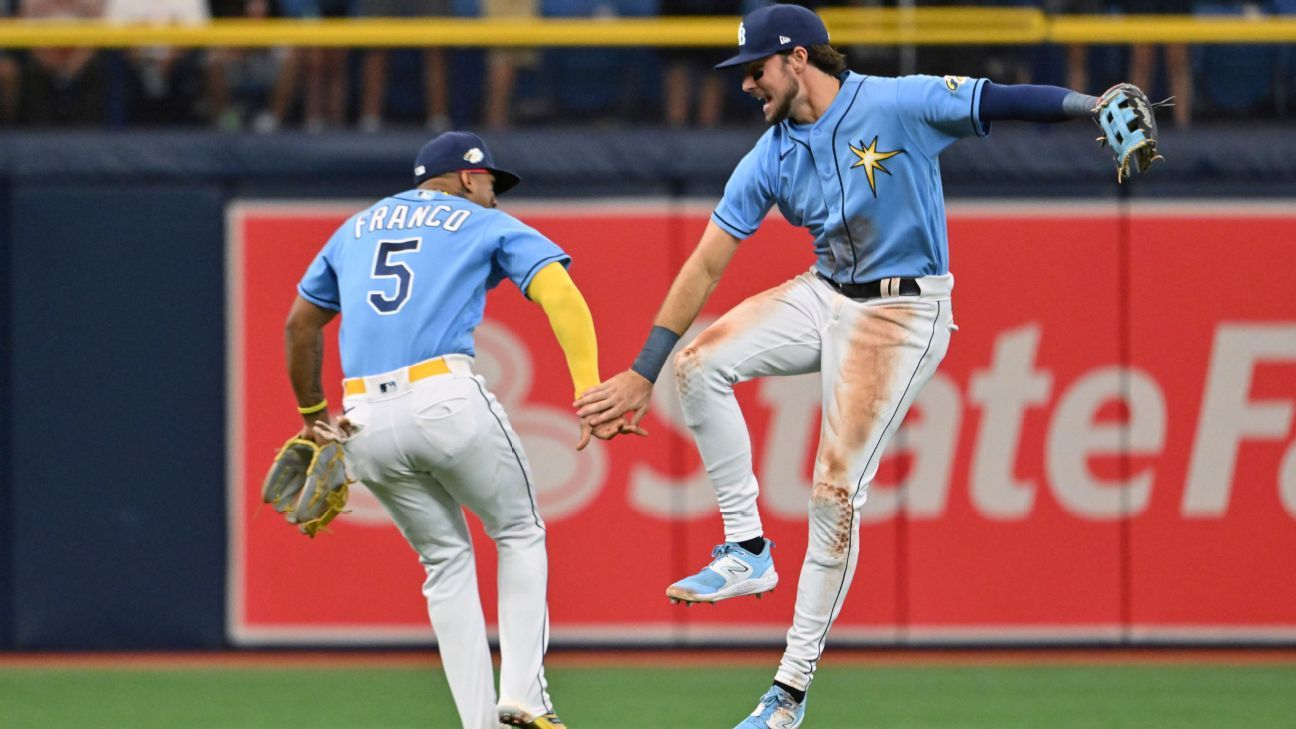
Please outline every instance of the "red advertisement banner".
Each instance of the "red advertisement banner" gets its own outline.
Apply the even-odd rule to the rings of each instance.
[[[858,573],[832,638],[839,643],[982,642],[1296,640],[1296,582],[1289,578],[1296,547],[1296,220],[1292,206],[1093,205],[984,204],[951,206],[949,227],[957,325],[949,356],[918,399],[868,492]],[[506,283],[489,296],[475,364],[506,408],[533,464],[549,537],[552,635],[555,643],[608,642],[661,643],[778,641],[790,623],[796,579],[806,543],[809,479],[819,425],[818,376],[771,378],[737,386],[754,446],[762,515],[784,583],[771,597],[686,610],[666,602],[664,587],[701,566],[723,534],[713,494],[681,416],[669,372],[658,381],[644,439],[623,438],[577,453],[567,368],[542,312]],[[259,503],[260,480],[277,447],[300,426],[285,373],[282,328],[299,276],[328,236],[358,205],[238,203],[229,212],[229,635],[236,644],[430,642],[417,559],[369,493],[356,488],[349,512],[318,539],[308,540]],[[706,223],[707,207],[652,202],[619,205],[529,204],[511,210],[573,254],[571,272],[594,312],[604,376],[629,366],[672,279]],[[741,249],[690,335],[747,296],[801,273],[813,263],[808,234],[773,215]],[[474,524],[483,602],[492,622],[496,597],[493,547]],[[331,402],[341,400],[336,347],[330,343],[324,369]]]

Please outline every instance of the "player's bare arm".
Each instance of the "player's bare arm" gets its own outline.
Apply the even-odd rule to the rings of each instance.
[[[654,321],[654,330],[634,366],[584,393],[575,402],[579,416],[588,419],[598,437],[609,438],[624,430],[611,432],[598,428],[632,412],[628,426],[635,428],[646,413],[655,380],[676,341],[692,324],[719,281],[738,248],[740,240],[710,221],[698,244],[677,275]]]
[[[320,307],[299,296],[294,301],[285,325],[285,343],[289,377],[304,424],[298,438],[318,440],[313,428],[316,422],[329,422],[329,414],[322,384],[322,371],[324,351],[323,328],[336,316],[337,312]]]

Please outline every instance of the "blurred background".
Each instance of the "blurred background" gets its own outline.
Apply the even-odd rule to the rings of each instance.
[[[733,48],[741,0],[0,0],[0,497],[0,717],[0,726],[57,726],[52,706],[81,707],[67,726],[257,726],[266,714],[199,713],[208,688],[167,684],[159,670],[134,694],[107,679],[93,699],[59,701],[95,677],[41,672],[70,653],[137,658],[141,652],[266,656],[272,649],[402,648],[433,663],[416,558],[363,487],[329,533],[311,542],[259,504],[260,481],[276,449],[298,426],[282,362],[282,327],[299,275],[333,229],[355,210],[409,186],[413,156],[428,137],[452,127],[482,133],[499,164],[525,181],[500,204],[565,247],[596,320],[604,376],[628,367],[733,167],[764,129],[736,74],[709,70]],[[1121,186],[1090,125],[997,124],[988,138],[964,140],[942,154],[959,330],[948,358],[916,405],[870,491],[857,582],[829,642],[832,651],[983,649],[1241,649],[1280,661],[1269,674],[1192,673],[1147,714],[1088,714],[1147,676],[1056,677],[1064,701],[1033,713],[968,715],[958,726],[1290,726],[1296,689],[1296,302],[1296,2],[1005,0],[1001,2],[867,2],[814,5],[858,73],[986,76],[996,82],[1057,84],[1094,94],[1124,79],[1176,104],[1160,111],[1162,163]],[[678,672],[673,690],[722,691],[707,681],[732,679],[743,710],[774,666],[790,618],[818,426],[818,378],[781,378],[739,387],[757,455],[763,512],[786,585],[770,599],[685,611],[662,600],[664,586],[692,570],[722,536],[713,497],[664,374],[646,423],[653,436],[575,451],[565,367],[539,310],[506,286],[490,297],[477,360],[530,452],[550,533],[552,642],[557,649],[645,650],[666,673],[711,660],[672,649],[752,649],[741,670]],[[699,323],[812,264],[809,238],[774,214],[738,256]],[[908,675],[873,667],[849,680],[889,687],[866,697],[893,726],[934,726],[967,704],[931,705],[924,687],[945,680],[965,699],[990,690],[975,677]],[[585,726],[667,726],[599,716],[605,669],[562,672],[555,672]],[[388,721],[315,716],[313,726],[416,726],[449,698],[406,676],[416,702]],[[1023,701],[1048,693],[1032,669],[990,681]],[[483,599],[494,622],[494,550],[476,531]],[[143,711],[162,685],[185,709]],[[817,698],[824,716],[855,691],[840,670],[837,699]],[[671,726],[708,726],[742,716],[726,707],[709,723],[682,715]],[[622,701],[642,700],[642,674],[629,673]],[[339,403],[335,350],[324,375]],[[1266,702],[1215,703],[1225,693]],[[821,726],[863,726],[846,717]]]

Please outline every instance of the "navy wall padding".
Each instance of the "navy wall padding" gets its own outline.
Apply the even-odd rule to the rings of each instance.
[[[412,159],[428,136],[419,130],[366,135],[351,133],[224,134],[187,131],[111,133],[12,133],[0,137],[0,181],[62,183],[69,180],[221,182],[236,195],[249,188],[292,197],[335,195],[354,198],[375,197],[411,185]],[[717,197],[734,166],[762,133],[760,125],[708,131],[671,131],[653,127],[594,130],[582,127],[520,130],[485,136],[498,162],[525,178],[513,196],[658,195],[673,189],[697,197]],[[1116,175],[1109,155],[1096,147],[1097,128],[1086,120],[1056,125],[997,122],[988,137],[957,142],[940,156],[948,195],[1012,195],[1024,186],[1041,194],[1084,197],[1110,193]],[[1296,126],[1253,124],[1162,129],[1161,147],[1168,162],[1130,192],[1139,197],[1159,197],[1176,184],[1196,185],[1198,197],[1233,196],[1232,185],[1242,185],[1237,196],[1251,195],[1248,184],[1263,180],[1270,196],[1289,196],[1296,187]]]
[[[10,416],[8,372],[14,347],[9,335],[9,314],[11,310],[9,267],[11,233],[9,219],[9,196],[7,186],[0,185],[0,652],[12,646],[11,620],[13,591],[11,585],[12,555],[12,520],[11,495],[13,486],[9,464],[11,447],[8,435]]]
[[[85,182],[15,189],[12,204],[14,248],[12,258],[12,452],[13,574],[13,634],[18,649],[196,647],[222,644],[224,592],[224,453],[223,194],[211,184],[111,185]]]

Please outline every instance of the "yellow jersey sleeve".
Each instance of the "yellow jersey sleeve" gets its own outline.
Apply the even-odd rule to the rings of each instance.
[[[543,308],[566,358],[576,396],[600,382],[598,367],[597,340],[590,311],[582,295],[561,263],[553,261],[532,278],[526,293],[528,297]]]

